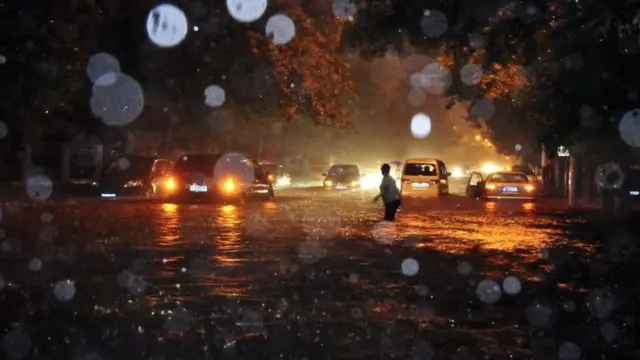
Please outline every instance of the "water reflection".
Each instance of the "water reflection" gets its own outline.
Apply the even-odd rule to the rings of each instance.
[[[156,228],[158,235],[158,246],[163,247],[170,246],[179,240],[180,220],[178,212],[178,205],[174,204],[162,204],[160,211],[160,215],[156,219]]]

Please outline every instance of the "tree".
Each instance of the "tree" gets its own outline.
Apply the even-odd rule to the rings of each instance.
[[[251,32],[252,47],[255,55],[267,54],[273,67],[273,74],[280,90],[285,95],[284,102],[287,114],[291,118],[301,115],[309,114],[318,124],[341,127],[350,126],[346,119],[342,96],[353,93],[353,84],[348,67],[340,60],[340,41],[344,22],[336,19],[325,12],[314,18],[299,2],[284,0],[277,3],[296,21],[296,35],[290,43],[284,46],[275,45],[264,35],[256,31]]]

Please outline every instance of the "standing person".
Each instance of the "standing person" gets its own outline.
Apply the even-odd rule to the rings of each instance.
[[[390,165],[385,163],[381,167],[381,172],[383,176],[380,188],[380,193],[373,200],[374,202],[382,198],[384,205],[384,221],[394,221],[396,212],[401,204],[400,196],[400,192],[397,186],[394,178],[390,176]]]

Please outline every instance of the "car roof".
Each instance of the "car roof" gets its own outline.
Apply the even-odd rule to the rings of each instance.
[[[488,175],[489,176],[491,176],[497,174],[501,175],[505,174],[514,175],[520,175],[526,177],[527,179],[529,178],[528,175],[522,172],[503,171],[502,171],[498,172],[495,172]]]
[[[436,158],[412,158],[405,160],[404,164],[413,163],[426,163],[442,161]]]

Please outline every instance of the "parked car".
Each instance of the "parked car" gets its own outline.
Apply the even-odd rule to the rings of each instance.
[[[103,172],[100,178],[98,185],[102,197],[109,198],[114,198],[119,196],[136,195],[148,195],[152,188],[153,170],[157,162],[161,162],[165,159],[157,159],[151,156],[133,155],[123,155],[110,163]]]

